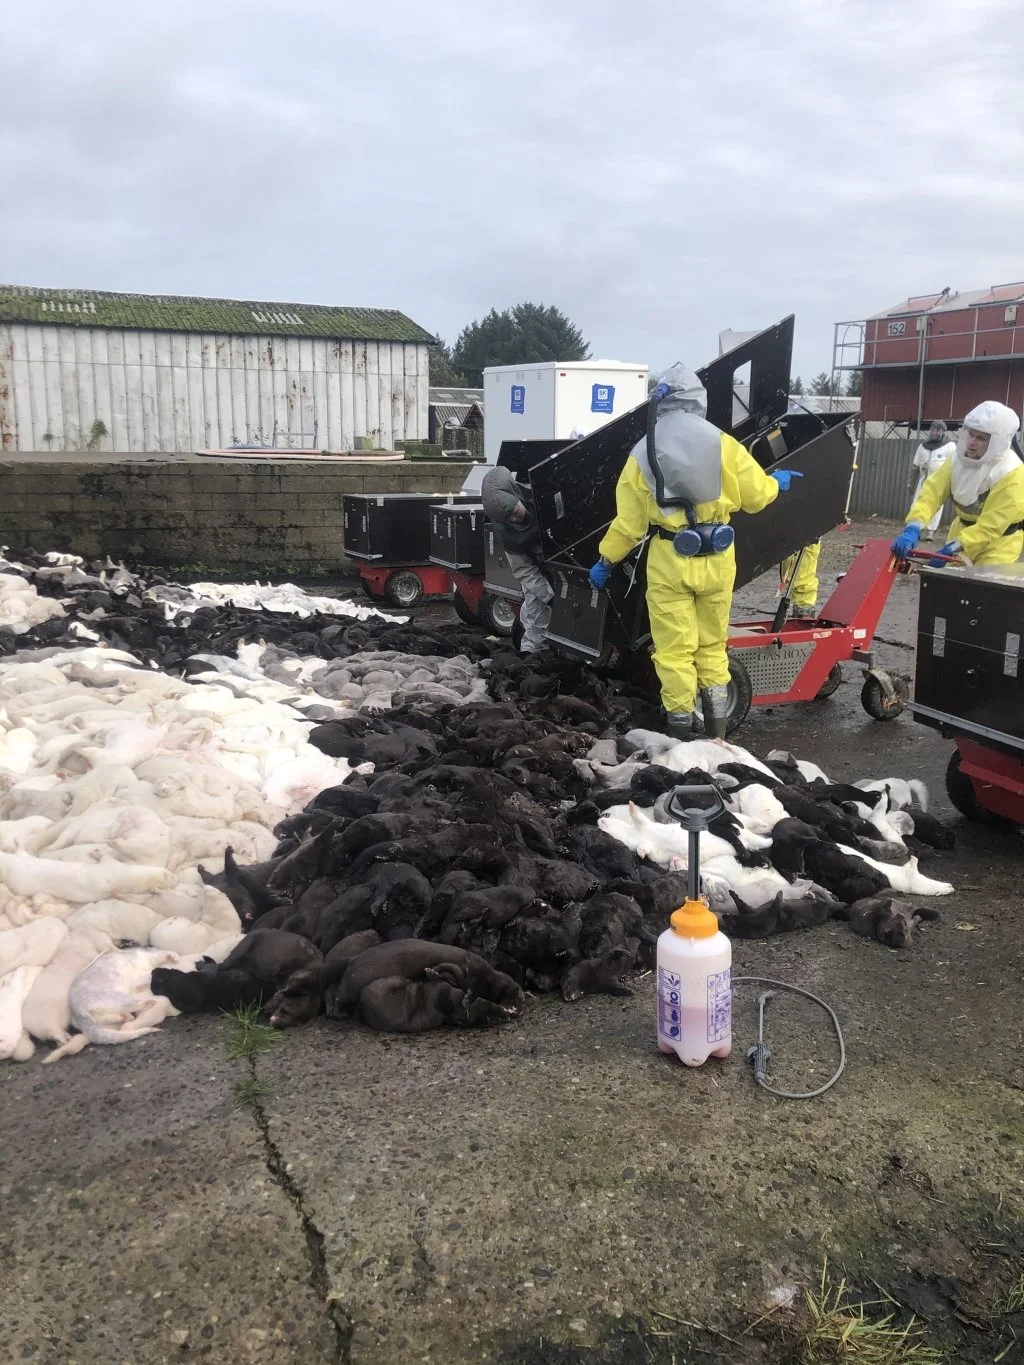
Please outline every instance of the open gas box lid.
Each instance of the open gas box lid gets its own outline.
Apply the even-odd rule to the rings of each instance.
[[[844,521],[856,454],[848,431],[849,413],[788,412],[794,321],[793,315],[746,340],[697,372],[708,393],[708,420],[743,443],[766,472],[783,465],[804,475],[786,495],[756,516],[735,514],[737,586],[743,586]],[[615,514],[615,483],[633,447],[646,436],[647,402],[528,469],[547,562],[555,572],[556,588],[549,638],[576,653],[598,658],[609,648],[638,648],[650,639],[644,592],[645,545],[625,562],[626,573],[614,574],[607,593],[592,592],[585,573],[598,556],[598,543]]]

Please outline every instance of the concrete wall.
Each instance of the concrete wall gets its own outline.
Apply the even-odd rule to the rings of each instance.
[[[468,465],[425,461],[421,462],[318,464],[314,461],[252,461],[190,457],[143,459],[109,455],[93,459],[42,454],[17,456],[0,462],[0,543],[16,549],[71,551],[89,558],[105,555],[155,565],[298,575],[355,568],[343,555],[342,497],[359,492],[455,492],[461,487]]]

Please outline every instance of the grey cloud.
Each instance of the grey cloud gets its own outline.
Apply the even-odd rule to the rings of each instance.
[[[1022,275],[1024,104],[1019,0],[907,0],[884,9],[873,0],[725,0],[717,6],[621,4],[620,0],[522,0],[514,13],[461,0],[378,0],[374,5],[183,0],[168,8],[101,1],[9,0],[0,13],[1,246],[5,278],[18,282],[397,306],[447,338],[482,311],[527,297],[558,304],[580,324],[597,354],[658,363],[709,358],[721,329],[756,327],[797,311],[796,367],[805,377],[830,361],[832,323],[948,283],[966,289]]]

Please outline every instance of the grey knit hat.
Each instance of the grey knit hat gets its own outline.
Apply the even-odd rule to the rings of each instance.
[[[488,517],[496,523],[503,524],[507,522],[517,506],[523,499],[523,492],[510,471],[504,467],[497,467],[485,473],[481,488],[481,502]]]

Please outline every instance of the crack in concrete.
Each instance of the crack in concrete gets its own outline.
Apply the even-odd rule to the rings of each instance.
[[[269,1120],[257,1093],[249,1103],[263,1146],[266,1166],[270,1175],[298,1214],[305,1242],[310,1268],[310,1285],[324,1309],[334,1335],[333,1365],[351,1365],[351,1348],[354,1329],[351,1319],[331,1296],[331,1287],[325,1248],[325,1239],[306,1204],[301,1188],[287,1169],[286,1163],[270,1131]],[[254,1057],[249,1057],[250,1074],[254,1081],[259,1081]]]

